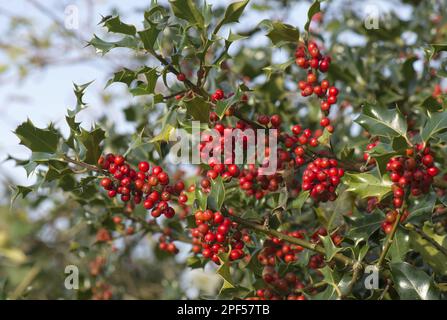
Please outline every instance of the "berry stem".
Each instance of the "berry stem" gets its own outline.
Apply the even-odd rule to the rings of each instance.
[[[382,252],[380,256],[376,265],[379,269],[380,269],[383,263],[392,244],[402,215],[404,210],[400,209],[399,208],[398,213],[396,219],[394,223],[393,228],[391,232],[386,239]]]

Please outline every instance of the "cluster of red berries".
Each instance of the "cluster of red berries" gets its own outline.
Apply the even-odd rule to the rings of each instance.
[[[282,122],[282,119],[280,115],[275,114],[271,116],[265,115],[260,115],[257,117],[257,121],[262,125],[266,127],[277,128],[279,128]]]
[[[391,233],[392,230],[398,216],[398,212],[395,210],[391,210],[386,213],[385,220],[384,220],[381,225],[382,230],[387,234]],[[409,209],[405,209],[402,213],[400,220],[401,223],[405,221],[408,217],[410,213]]]
[[[269,265],[273,267],[276,263],[277,259],[282,260],[287,263],[290,263],[296,261],[298,257],[298,254],[304,249],[300,246],[295,244],[291,244],[279,239],[279,238],[274,237],[270,239],[267,239],[264,243],[264,248],[260,252],[257,257],[259,263],[265,266]],[[285,233],[290,236],[299,239],[304,239],[304,231],[293,231]]]
[[[263,280],[266,284],[266,288],[261,288],[256,291],[256,296],[248,298],[247,300],[306,300],[305,296],[300,293],[305,287],[303,283],[299,280],[295,273],[291,272],[287,272],[282,278],[280,274],[273,266],[267,266],[263,268],[262,276]]]
[[[174,239],[170,236],[172,236],[172,229],[168,228],[165,228],[162,235],[160,236],[158,240],[159,244],[159,249],[162,251],[172,254],[177,254],[179,251],[175,244],[173,243]]]
[[[96,241],[99,242],[108,242],[112,240],[112,237],[110,233],[107,229],[103,228],[101,228],[97,230],[96,237]]]
[[[250,241],[250,237],[246,230],[241,231],[237,230],[237,223],[232,222],[230,218],[226,217],[219,211],[215,212],[209,209],[204,211],[198,210],[195,214],[195,220],[196,228],[191,229],[191,234],[193,238],[193,246],[192,250],[196,255],[201,253],[204,258],[210,259],[217,264],[220,264],[219,253],[228,252],[231,245],[231,250],[229,253],[230,260],[236,260],[244,257],[245,255],[243,250],[244,244]]]
[[[104,282],[97,282],[92,288],[92,300],[108,300],[112,299],[113,295],[113,293],[110,285]]]
[[[433,178],[439,173],[439,169],[434,164],[434,159],[429,147],[425,147],[420,144],[416,145],[416,155],[411,148],[407,153],[409,156],[394,157],[387,163],[386,170],[390,172],[391,181],[394,183],[393,188],[393,204],[395,208],[401,208],[407,191],[409,190],[412,196],[418,197],[417,196],[428,193],[433,182]]]
[[[336,195],[335,191],[341,179],[344,174],[344,170],[342,168],[338,168],[338,163],[336,159],[321,158],[317,158],[307,166],[303,173],[301,189],[310,191],[310,196],[316,201],[320,201],[324,202],[328,201],[332,201],[336,199]]]
[[[90,261],[89,266],[90,275],[94,277],[96,277],[102,273],[106,264],[107,261],[105,257],[100,256],[96,256],[94,260]]]
[[[213,102],[221,100],[225,98],[225,95],[223,90],[222,89],[218,89],[212,94],[211,95],[211,99]]]
[[[225,141],[230,139],[232,131],[237,129],[242,131],[252,128],[243,121],[238,121],[235,128],[225,126],[221,123],[215,123],[214,128],[218,134],[219,142],[214,144],[213,140],[217,137],[207,132],[202,133],[202,137],[199,149],[201,153],[200,155],[202,159],[207,159],[210,168],[206,173],[206,177],[201,181],[201,185],[205,192],[209,191],[209,188],[211,184],[210,180],[213,180],[220,176],[226,181],[237,178],[241,188],[248,196],[254,196],[259,199],[269,192],[278,190],[279,185],[282,181],[282,176],[278,174],[265,175],[260,173],[269,163],[267,159],[260,167],[250,164],[247,168],[241,169],[235,164],[235,148],[231,141]],[[277,168],[282,169],[285,163],[290,160],[290,154],[281,148],[277,148]],[[262,123],[266,125],[279,126],[281,122],[280,117],[275,115],[271,117],[267,117],[268,121]],[[243,136],[242,145],[242,151],[246,154],[248,141],[247,136]],[[233,148],[224,152],[223,159],[219,159],[226,143],[231,143]],[[268,146],[265,149],[265,157],[270,157],[270,150]],[[212,151],[206,148],[209,143],[213,143]],[[267,146],[269,138],[266,137],[264,142]],[[257,138],[255,135],[255,145]]]
[[[138,164],[138,171],[134,169],[126,162],[124,156],[109,154],[104,157],[100,157],[98,164],[103,170],[107,170],[111,177],[103,177],[99,184],[108,192],[108,196],[112,198],[119,194],[122,201],[127,203],[132,200],[134,204],[138,204],[142,202],[144,207],[148,210],[152,209],[151,214],[154,218],[158,217],[162,214],[168,218],[172,218],[175,214],[175,210],[168,203],[174,195],[180,204],[187,202],[187,197],[184,191],[184,183],[180,180],[172,186],[169,185],[169,175],[159,166],[153,166],[151,169],[149,162],[143,161]]]
[[[363,156],[364,160],[369,164],[373,164],[375,163],[375,159],[370,156],[368,152],[369,151],[370,151],[376,147],[378,145],[379,141],[374,141],[370,143],[366,146],[366,151]]]
[[[300,68],[308,70],[306,81],[302,80],[298,82],[298,86],[301,91],[301,95],[304,97],[314,94],[322,99],[321,105],[321,109],[326,116],[329,113],[331,105],[337,103],[337,98],[339,91],[335,86],[331,86],[328,80],[325,79],[318,83],[318,71],[324,73],[328,71],[331,62],[331,58],[327,56],[323,56],[315,42],[309,41],[307,47],[303,44],[297,47],[295,53],[296,63]],[[323,118],[321,124],[323,127],[330,126],[329,122],[327,118]]]

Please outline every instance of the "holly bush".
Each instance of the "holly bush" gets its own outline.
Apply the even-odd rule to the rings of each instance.
[[[160,263],[175,263],[177,270],[210,267],[223,279],[217,298],[248,299],[446,299],[447,263],[446,157],[447,127],[446,97],[441,81],[446,74],[445,41],[447,21],[441,14],[447,10],[446,4],[439,1],[404,1],[412,10],[412,20],[405,20],[392,13],[377,20],[377,28],[368,28],[366,21],[354,8],[347,8],[341,16],[324,14],[332,4],[316,0],[310,5],[304,30],[280,21],[262,20],[252,31],[232,32],[250,1],[231,2],[224,10],[216,9],[205,2],[189,0],[170,0],[168,5],[154,3],[144,13],[142,28],[123,22],[119,16],[104,16],[100,23],[108,33],[104,36],[94,36],[88,44],[101,56],[117,49],[132,53],[142,64],[136,69],[118,69],[104,86],[124,86],[136,102],[124,110],[126,122],[132,125],[134,134],[120,134],[106,117],[89,129],[76,119],[87,106],[84,95],[90,83],[75,86],[76,106],[66,113],[67,135],[52,124],[41,129],[28,120],[17,127],[15,134],[32,153],[29,159],[15,161],[28,172],[38,176],[34,186],[16,186],[14,198],[38,195],[34,202],[51,199],[76,230],[66,245],[77,265],[84,265],[78,298],[108,299],[125,297],[123,284],[111,282],[114,272],[127,272],[113,267],[116,256],[131,255],[126,241],[124,247],[115,245],[123,239],[135,242],[147,237],[154,240],[153,252]],[[350,32],[362,41],[343,41],[342,35]],[[179,150],[178,132],[190,148]],[[270,46],[258,45],[258,37],[268,37]]]

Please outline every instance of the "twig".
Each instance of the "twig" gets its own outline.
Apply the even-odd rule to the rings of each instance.
[[[413,224],[412,224],[409,223],[404,226],[409,230],[415,231],[417,233],[424,239],[430,243],[432,245],[439,251],[447,257],[447,248],[446,248],[441,245],[428,235],[419,227]]]

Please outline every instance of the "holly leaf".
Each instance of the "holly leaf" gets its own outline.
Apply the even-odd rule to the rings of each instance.
[[[104,25],[108,30],[109,32],[125,34],[130,35],[135,35],[136,31],[136,30],[135,26],[128,24],[124,23],[120,20],[119,16],[114,16],[116,17],[111,17],[107,19],[104,21]]]
[[[101,155],[102,151],[100,146],[101,142],[105,139],[105,131],[98,127],[91,131],[86,131],[88,130],[81,129],[81,133],[77,136],[79,140],[83,145],[86,149],[83,161],[87,163],[96,165],[98,160]]]
[[[152,138],[150,141],[152,143],[163,141],[165,142],[169,141],[169,140],[171,133],[175,128],[175,127],[168,123],[162,128],[162,129],[159,134]]]
[[[417,223],[430,219],[436,204],[437,196],[432,192],[422,197],[413,200],[408,208],[411,213],[406,222]]]
[[[445,51],[447,51],[447,44],[430,44],[430,46],[429,48],[425,50],[429,60],[431,60],[434,56],[440,52]]]
[[[437,98],[433,97],[432,95],[428,95],[421,103],[420,106],[423,107],[424,110],[427,110],[431,112],[437,112],[442,110],[443,108],[442,103],[439,102]]]
[[[331,231],[339,227],[344,224],[343,215],[348,212],[352,212],[354,208],[355,195],[350,192],[342,191],[334,202],[329,202],[320,204],[320,210],[316,211],[318,217],[323,226],[329,231]]]
[[[300,38],[300,34],[299,30],[291,25],[276,21],[272,22],[265,21],[264,24],[268,24],[270,28],[269,33],[268,31],[267,36],[272,42],[275,46],[279,46],[288,43],[298,43]]]
[[[238,22],[240,17],[242,14],[249,1],[250,0],[242,0],[244,1],[240,1],[232,3],[228,6],[225,12],[224,17],[221,23],[219,24],[224,25],[229,23]]]
[[[45,129],[36,128],[29,118],[26,122],[24,122],[16,128],[15,133],[20,140],[20,143],[28,148],[33,152],[54,153],[57,151],[57,147],[59,142],[61,138],[61,134],[51,125]]]
[[[350,218],[350,228],[347,235],[348,238],[352,239],[358,243],[361,241],[367,241],[372,234],[377,230],[378,230],[385,217],[384,213],[381,210],[377,209],[372,212],[373,213],[367,214],[361,214],[363,215],[354,219]]]
[[[202,123],[208,123],[209,121],[210,108],[210,104],[201,97],[200,96],[196,96],[195,98],[183,100],[184,105],[186,106],[186,110],[187,114],[191,116],[194,120],[200,121]]]
[[[221,209],[222,206],[225,199],[225,187],[221,176],[218,176],[217,178],[211,181],[211,190],[208,197],[208,206],[212,209],[217,211]]]
[[[315,0],[309,8],[307,16],[308,16],[308,19],[305,25],[304,29],[308,32],[309,30],[310,24],[314,15],[319,12],[321,11],[320,5],[320,1],[319,0]]]
[[[197,200],[198,206],[201,210],[206,210],[207,208],[208,196],[205,192],[204,193],[200,187],[196,187],[195,192],[195,199]]]
[[[407,129],[407,123],[398,108],[390,109],[376,105],[366,104],[363,108],[360,116],[355,121],[372,135],[375,136],[381,136],[389,138],[401,136],[406,137]]]
[[[410,246],[410,238],[408,232],[402,228],[398,228],[394,237],[392,245],[391,245],[388,253],[388,257],[389,257],[392,263],[403,262],[406,255],[409,250]]]
[[[362,198],[373,197],[377,197],[379,201],[391,192],[392,182],[388,176],[379,177],[370,173],[360,173],[354,174],[350,173],[346,173],[344,177],[344,182],[348,187],[347,191],[353,192]]]
[[[96,50],[96,52],[101,54],[104,55],[114,48],[127,48],[136,49],[138,45],[138,43],[135,37],[127,36],[117,41],[115,41],[109,42],[102,39],[95,35],[94,35],[93,39],[88,42],[88,46],[89,45],[93,46]]]
[[[187,266],[192,269],[203,268],[206,263],[205,261],[196,256],[191,256],[187,258],[186,263]]]
[[[447,275],[447,256],[443,253],[432,243],[422,236],[419,232],[414,231],[414,227],[410,229],[410,245],[412,249],[422,255],[423,261],[430,265],[437,274],[445,276]],[[434,232],[433,227],[429,222],[425,222],[423,226],[421,231],[430,238],[441,246],[447,249],[447,234],[439,235]]]
[[[176,17],[183,19],[191,23],[196,25],[200,28],[204,28],[204,18],[199,10],[197,5],[195,4],[193,0],[169,0],[170,5]]]
[[[431,278],[423,271],[405,262],[395,263],[390,265],[394,286],[402,300],[437,300],[440,298],[440,294],[438,290],[435,286]]]
[[[32,187],[18,185],[13,187],[14,191],[13,195],[11,197],[11,205],[13,204],[18,197],[20,197],[23,199],[25,199],[28,194],[33,191],[34,191]]]
[[[224,281],[221,291],[234,288],[235,286],[233,282],[233,279],[230,272],[229,257],[229,252],[228,254],[224,253],[220,253],[218,256],[221,263],[218,269],[217,270],[217,274],[221,276],[222,277]]]
[[[426,121],[423,127],[421,132],[421,136],[424,142],[428,142],[432,138],[437,137],[438,134],[442,133],[447,131],[447,112],[438,112],[434,113],[428,112],[428,116]]]
[[[324,247],[325,251],[325,255],[326,259],[327,262],[331,261],[337,253],[343,250],[343,248],[336,247],[333,242],[330,235],[326,235],[328,236],[320,236],[320,238]]]
[[[145,49],[151,51],[153,50],[154,46],[155,43],[160,32],[160,30],[154,26],[151,26],[151,27],[139,32],[138,33]]]
[[[295,209],[301,212],[301,210],[304,204],[309,197],[310,194],[309,191],[302,191],[294,200],[289,203],[288,208],[291,209]]]

